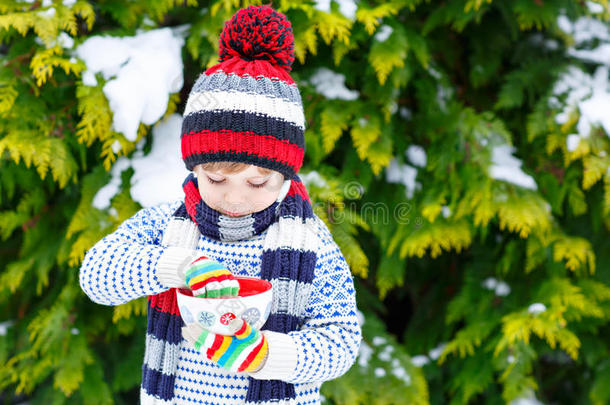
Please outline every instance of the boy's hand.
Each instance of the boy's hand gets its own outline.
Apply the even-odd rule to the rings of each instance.
[[[217,298],[237,296],[239,291],[239,284],[230,271],[225,268],[225,266],[218,262],[205,256],[200,256],[189,264],[185,271],[185,280],[188,287],[193,291],[193,295],[198,297]]]
[[[259,370],[265,362],[268,352],[268,344],[264,335],[258,330],[254,328],[241,318],[236,318],[228,325],[235,333],[231,336],[219,335],[205,329],[200,325],[195,323],[182,328],[183,337],[193,345],[198,350],[205,354],[207,358],[217,363],[222,367],[233,372],[254,372]]]

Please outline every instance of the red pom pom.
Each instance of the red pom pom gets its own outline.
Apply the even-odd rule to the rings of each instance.
[[[294,58],[294,41],[291,24],[283,14],[266,5],[260,6],[249,6],[248,8],[239,10],[224,26],[219,42],[219,62],[237,56],[245,60],[266,60],[274,65],[279,66],[290,72]]]

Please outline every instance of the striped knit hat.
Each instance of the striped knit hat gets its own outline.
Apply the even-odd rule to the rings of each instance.
[[[289,73],[294,57],[294,44],[291,24],[283,14],[276,11],[266,4],[239,10],[224,26],[219,42],[219,63],[211,67],[199,76],[190,92],[184,112],[181,139],[182,156],[188,170],[192,170],[198,164],[217,161],[230,161],[256,165],[280,172],[288,179],[292,178],[301,167],[305,151],[304,133],[305,121],[300,93]]]

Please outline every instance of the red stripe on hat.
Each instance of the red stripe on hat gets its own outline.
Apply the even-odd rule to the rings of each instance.
[[[271,80],[278,80],[290,85],[296,85],[289,73],[282,67],[273,65],[273,64],[266,60],[259,60],[247,61],[237,56],[235,56],[213,66],[205,71],[205,75],[210,75],[220,70],[228,75],[231,74],[237,75],[241,77],[248,76],[258,79],[261,75]]]
[[[304,150],[297,145],[285,141],[279,140],[269,135],[259,135],[249,131],[235,132],[227,130],[213,131],[204,130],[183,135],[181,143],[182,154],[182,158],[185,159],[193,155],[204,153],[230,152],[251,154],[266,159],[277,161],[287,165],[297,172],[301,165],[304,157]]]

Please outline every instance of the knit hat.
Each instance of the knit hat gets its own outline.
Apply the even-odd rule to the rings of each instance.
[[[182,157],[188,170],[192,170],[198,164],[219,161],[231,161],[255,165],[280,172],[288,179],[292,179],[302,165],[305,149],[304,135],[305,119],[299,90],[289,74],[294,57],[294,42],[291,24],[283,14],[266,5],[240,9],[224,26],[219,42],[219,63],[211,67],[199,76],[190,92],[183,116],[181,140]]]

